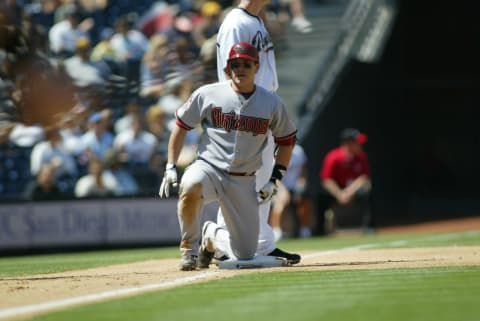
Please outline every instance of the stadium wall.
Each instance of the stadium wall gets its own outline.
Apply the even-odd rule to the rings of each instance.
[[[176,213],[177,199],[162,200],[151,198],[140,198],[120,199],[101,199],[41,202],[3,203],[0,209],[0,254],[50,250],[123,247],[178,244],[180,237],[179,225]],[[216,214],[215,203],[205,207],[204,220],[214,218]]]

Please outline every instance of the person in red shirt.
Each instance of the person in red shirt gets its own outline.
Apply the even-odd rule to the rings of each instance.
[[[363,150],[363,146],[367,141],[367,135],[356,129],[350,128],[346,128],[340,134],[341,145],[328,152],[323,161],[323,165],[320,172],[321,185],[323,190],[319,198],[318,207],[319,219],[317,231],[320,234],[325,234],[324,217],[326,210],[330,209],[335,203],[340,206],[344,206],[349,205],[358,206],[362,213],[362,228],[368,229],[371,223],[370,210],[371,172],[368,158],[366,154]]]

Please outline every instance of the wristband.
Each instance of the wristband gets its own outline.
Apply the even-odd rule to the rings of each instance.
[[[275,182],[278,180],[281,181],[287,169],[285,166],[277,164],[274,165],[276,166],[274,166],[270,180],[270,181]]]
[[[172,163],[167,163],[165,168],[166,170],[175,169],[176,167],[176,165]]]

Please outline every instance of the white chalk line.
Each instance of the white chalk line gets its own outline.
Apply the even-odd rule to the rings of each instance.
[[[52,310],[80,304],[95,302],[106,299],[112,299],[124,296],[136,294],[168,287],[182,285],[206,278],[219,273],[219,271],[212,271],[208,272],[204,272],[191,276],[180,278],[175,280],[141,286],[108,291],[81,296],[42,303],[4,309],[0,309],[0,319],[4,319],[13,317],[17,317],[28,314],[43,312],[48,310]],[[342,248],[334,250],[328,250],[301,255],[305,258],[321,257],[346,252],[358,251],[377,247],[390,246],[394,247],[407,245],[409,242],[405,240],[397,240],[392,242],[380,243],[372,243]],[[430,240],[442,238],[443,240],[456,238],[462,235],[476,236],[480,233],[477,231],[464,233],[452,233],[441,236],[426,237],[425,240]]]
[[[44,312],[44,311],[67,307],[72,305],[90,303],[105,299],[111,299],[123,296],[143,293],[144,292],[160,289],[167,287],[186,284],[209,277],[215,274],[218,274],[218,271],[212,271],[208,272],[204,272],[190,276],[181,278],[171,281],[167,281],[158,283],[135,287],[114,290],[97,293],[75,297],[64,299],[51,301],[43,303],[4,309],[0,310],[0,319],[4,319],[12,317],[16,317],[32,313]]]

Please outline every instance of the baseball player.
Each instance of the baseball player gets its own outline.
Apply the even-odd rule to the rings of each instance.
[[[242,260],[252,259],[256,252],[259,231],[258,200],[262,202],[270,200],[275,192],[277,180],[281,180],[289,162],[295,140],[296,128],[289,118],[285,107],[279,96],[255,84],[255,75],[259,68],[259,60],[257,50],[248,43],[240,42],[231,47],[224,72],[229,76],[230,80],[202,86],[193,93],[185,104],[176,111],[176,125],[171,134],[168,149],[168,161],[159,193],[161,197],[169,196],[170,186],[177,185],[177,174],[175,166],[188,131],[201,124],[203,130],[198,147],[196,160],[184,171],[179,190],[178,215],[181,232],[181,241],[180,245],[181,257],[180,270],[195,270],[198,265],[201,213],[204,204],[213,201],[219,202],[230,237],[230,257]],[[269,129],[279,147],[270,179],[257,193],[255,186],[255,173],[262,165],[262,151],[267,144]]]
[[[259,69],[255,77],[255,83],[272,92],[276,91],[278,87],[278,83],[273,43],[269,34],[262,20],[259,16],[260,12],[264,6],[272,0],[240,0],[239,4],[228,13],[221,24],[217,37],[217,73],[219,81],[225,80],[228,75],[223,72],[228,56],[229,50],[233,44],[240,42],[248,42],[254,46],[258,51],[260,63]],[[300,262],[301,257],[297,254],[288,253],[276,247],[275,243],[275,239],[272,227],[268,224],[271,202],[269,201],[261,205],[259,209],[260,223],[260,230],[257,254],[262,255],[269,255],[287,258],[290,264],[295,264]],[[268,181],[274,165],[273,155],[275,146],[273,138],[269,133],[267,147],[263,150],[262,159],[262,166],[256,174],[256,185],[258,191]],[[225,225],[222,211],[220,207],[217,219],[217,223],[221,226]],[[221,257],[223,253],[217,253],[215,257]]]

